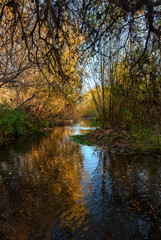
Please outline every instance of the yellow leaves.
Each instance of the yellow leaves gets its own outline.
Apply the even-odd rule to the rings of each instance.
[[[145,14],[145,11],[143,10],[140,12],[143,14]]]
[[[51,189],[49,190],[56,192],[57,194],[61,193],[62,189],[60,184],[58,183],[54,183],[51,185]]]

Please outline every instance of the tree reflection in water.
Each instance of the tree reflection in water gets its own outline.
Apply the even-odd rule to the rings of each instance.
[[[49,135],[37,135],[19,139],[16,142],[1,150],[0,163],[0,208],[1,212],[0,223],[0,239],[18,240],[39,239],[109,239],[113,240],[138,239],[160,239],[160,211],[161,197],[160,186],[161,160],[148,157],[141,157],[135,158],[122,155],[118,156],[111,154],[106,150],[88,146],[78,145],[71,140],[70,135],[80,132],[79,125],[72,127],[57,127]]]

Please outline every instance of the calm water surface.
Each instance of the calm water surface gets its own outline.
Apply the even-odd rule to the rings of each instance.
[[[135,239],[140,240],[144,239],[161,240],[161,159],[148,156],[141,156],[129,157],[122,155],[109,154],[107,150],[97,148],[93,146],[87,146],[74,143],[69,135],[80,134],[89,130],[89,123],[83,122],[72,126],[62,127],[56,127],[51,133],[38,135],[28,136],[24,138],[20,138],[13,143],[0,149],[0,240],[69,240],[73,239],[94,240],[131,240]]]

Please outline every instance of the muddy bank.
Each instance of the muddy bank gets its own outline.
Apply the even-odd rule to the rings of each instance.
[[[136,153],[151,154],[155,154],[161,157],[161,135],[156,135],[155,132],[151,132],[147,133],[147,131],[143,131],[141,130],[136,133],[136,132],[127,131],[120,129],[97,129],[95,130],[90,132],[86,134],[81,136],[81,135],[74,136],[74,140],[77,142],[82,143],[89,145],[96,145],[104,148],[108,148],[110,150],[114,152],[125,153]]]

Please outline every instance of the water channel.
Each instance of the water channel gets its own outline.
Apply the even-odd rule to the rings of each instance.
[[[55,127],[52,132],[48,133],[22,137],[7,146],[0,148],[0,240],[98,240],[141,240],[145,239],[156,240],[161,240],[161,159],[150,156],[130,156],[113,154],[104,149],[99,148],[95,146],[88,146],[74,143],[70,135],[78,134],[82,134],[90,130],[89,122],[83,121],[69,126],[61,127]]]

